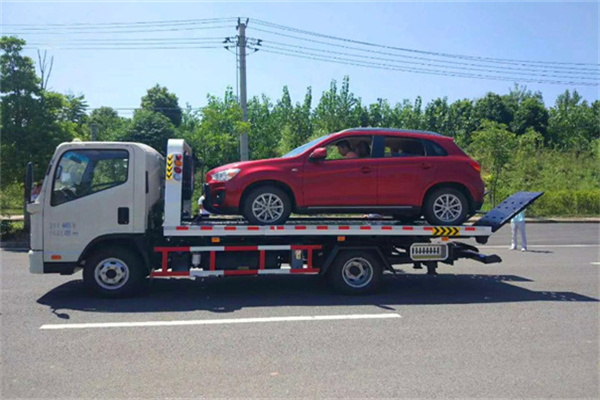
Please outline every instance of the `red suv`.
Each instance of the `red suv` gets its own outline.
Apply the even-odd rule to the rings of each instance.
[[[480,166],[457,146],[452,138],[429,132],[375,128],[355,128],[324,136],[299,147],[280,158],[234,163],[215,168],[207,173],[204,188],[204,207],[210,212],[218,214],[241,214],[252,224],[284,224],[292,212],[303,214],[326,213],[374,213],[393,216],[399,220],[415,219],[423,215],[431,225],[459,225],[482,206],[485,188],[480,175]]]

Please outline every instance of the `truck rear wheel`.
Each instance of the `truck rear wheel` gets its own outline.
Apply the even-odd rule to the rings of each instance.
[[[344,251],[338,255],[328,271],[330,282],[337,291],[347,294],[364,294],[371,293],[377,290],[380,285],[383,271],[380,259],[370,252],[364,251]]]
[[[109,248],[97,250],[89,257],[85,264],[83,274],[84,283],[94,294],[106,297],[114,298],[132,296],[140,291],[147,275],[142,259],[133,251],[120,247],[107,247]]]

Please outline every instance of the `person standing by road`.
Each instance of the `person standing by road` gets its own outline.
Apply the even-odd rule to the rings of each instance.
[[[525,209],[513,217],[511,221],[511,250],[516,250],[518,246],[518,239],[517,237],[519,232],[521,239],[521,251],[527,251],[526,227],[525,226]]]

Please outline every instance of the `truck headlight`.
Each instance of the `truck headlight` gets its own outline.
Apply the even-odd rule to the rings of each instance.
[[[226,170],[225,170],[214,173],[211,176],[212,180],[219,182],[226,182],[233,178],[234,177],[240,172],[240,168],[231,168]]]

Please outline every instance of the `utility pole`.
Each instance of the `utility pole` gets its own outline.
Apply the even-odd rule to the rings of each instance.
[[[96,124],[91,124],[91,139],[92,141],[96,141],[97,139],[97,128]]]
[[[240,22],[239,17],[237,28],[239,31],[239,35],[237,44],[239,49],[240,59],[240,102],[242,110],[242,118],[243,122],[247,122],[247,99],[246,76],[246,39],[245,30],[248,23],[248,18],[245,23]],[[240,141],[240,155],[241,161],[248,161],[248,137],[247,132],[241,132]]]

